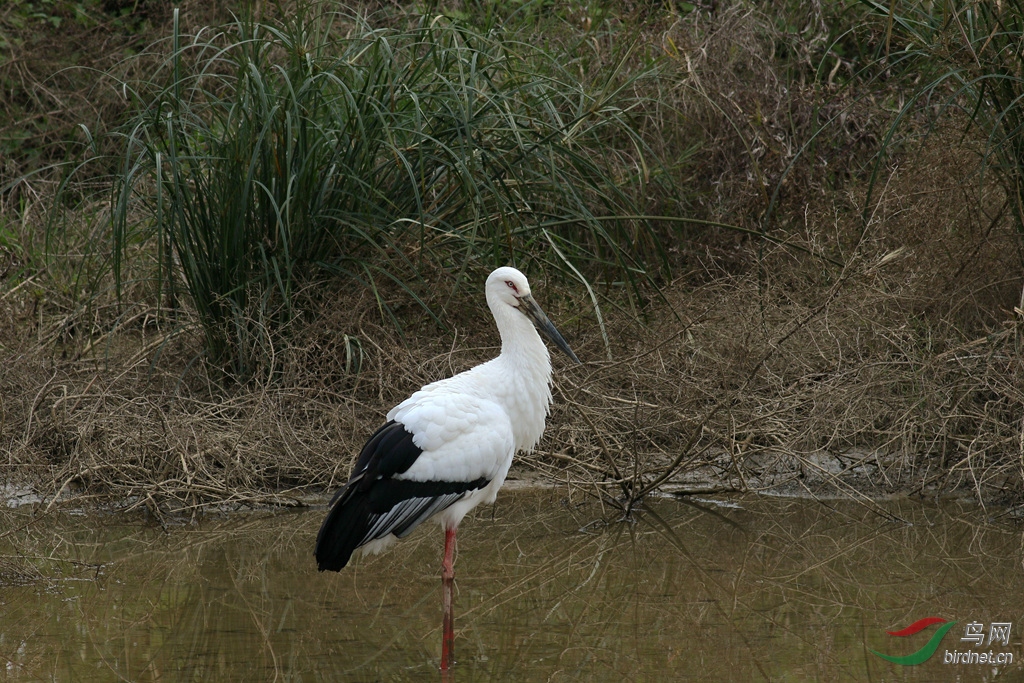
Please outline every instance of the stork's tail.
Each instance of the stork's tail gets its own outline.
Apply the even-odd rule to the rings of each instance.
[[[318,534],[314,553],[320,570],[340,571],[346,565],[357,548],[387,537],[403,538],[424,521],[462,499],[468,492],[484,488],[489,482],[484,478],[468,481],[449,482],[443,481],[414,481],[398,479],[380,479],[366,485],[365,473],[359,473],[336,496]]]
[[[330,509],[318,533],[314,554],[320,571],[339,571],[347,565],[353,553],[365,538],[371,524],[371,514],[369,498],[366,494],[346,495],[351,489],[345,488],[332,501]]]

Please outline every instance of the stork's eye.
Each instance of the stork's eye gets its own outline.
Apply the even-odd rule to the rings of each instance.
[[[518,294],[518,290],[515,284],[511,281],[506,281],[506,285]]]

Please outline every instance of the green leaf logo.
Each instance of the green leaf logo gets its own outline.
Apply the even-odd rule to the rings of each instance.
[[[915,622],[906,628],[895,631],[886,631],[890,635],[900,637],[912,635],[924,629],[933,624],[939,623],[943,624],[933,635],[924,647],[913,653],[905,656],[899,656],[887,655],[874,650],[869,650],[874,654],[888,661],[905,666],[918,665],[930,658],[935,653],[944,635],[958,622],[946,620],[938,617],[926,617]]]

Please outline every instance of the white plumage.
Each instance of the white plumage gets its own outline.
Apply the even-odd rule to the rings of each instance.
[[[493,271],[485,283],[486,298],[502,339],[501,352],[496,358],[457,375],[425,386],[388,412],[387,422],[364,446],[348,483],[335,497],[318,536],[315,552],[320,570],[341,570],[357,548],[373,553],[408,534],[424,520],[435,516],[454,540],[454,532],[464,515],[481,502],[492,503],[505,479],[516,451],[531,451],[541,439],[551,399],[551,362],[539,330],[578,364],[578,359],[533,299],[527,278],[515,268],[505,267]],[[445,570],[450,571],[451,551],[446,533]]]

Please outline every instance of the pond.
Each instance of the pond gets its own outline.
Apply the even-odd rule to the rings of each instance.
[[[952,501],[849,502],[746,497],[688,499],[656,498],[630,523],[574,489],[504,490],[494,508],[480,508],[460,527],[455,600],[455,666],[446,680],[461,681],[810,681],[1024,680],[1024,527],[999,509]],[[441,601],[439,569],[444,536],[431,523],[383,555],[367,558],[339,573],[317,573],[311,552],[324,508],[302,510],[231,513],[167,529],[99,512],[53,513],[31,524],[27,509],[10,513],[13,532],[0,537],[0,558],[34,553],[27,564],[42,575],[30,581],[24,571],[0,573],[0,678],[11,681],[440,681]],[[899,665],[878,656],[909,657],[934,643],[938,646],[920,665]],[[928,617],[943,619],[906,636],[888,635]],[[965,652],[989,655],[953,664]]]

